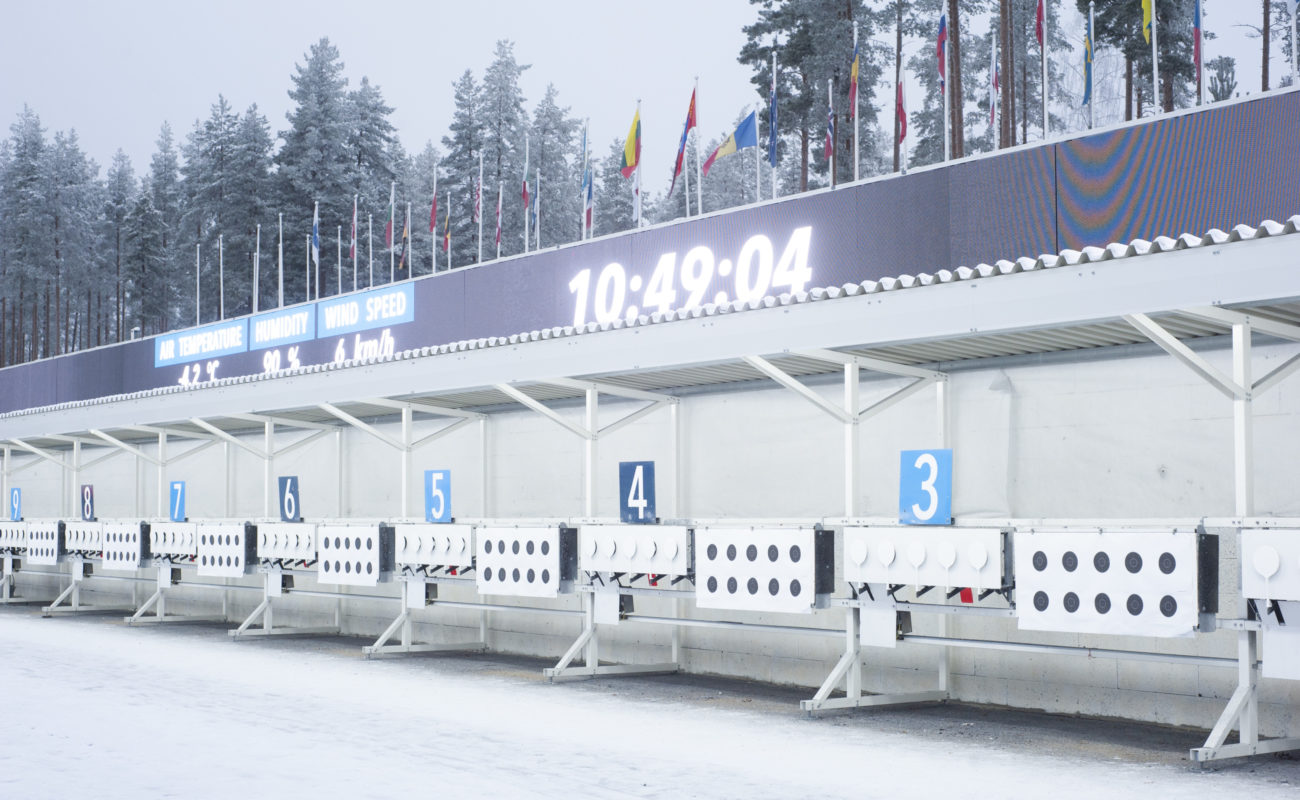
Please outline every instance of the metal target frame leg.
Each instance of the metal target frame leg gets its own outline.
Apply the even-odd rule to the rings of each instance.
[[[845,651],[812,699],[800,701],[800,708],[810,716],[819,711],[854,708],[917,704],[946,701],[950,696],[946,688],[947,678],[946,671],[941,667],[939,673],[940,690],[896,694],[862,695],[862,654],[860,637],[861,609],[857,606],[848,606],[845,620]],[[831,694],[840,684],[843,680],[846,696],[832,699]]]
[[[1190,750],[1188,759],[1203,766],[1210,761],[1272,753],[1300,750],[1300,737],[1263,740],[1259,739],[1258,690],[1259,669],[1258,664],[1258,649],[1260,631],[1256,628],[1244,629],[1238,631],[1238,685],[1204,744]],[[1238,742],[1229,744],[1225,743],[1234,727],[1238,729]]]
[[[278,584],[282,573],[275,571],[265,573],[264,593],[263,599],[237,629],[227,631],[232,640],[255,637],[324,635],[336,635],[340,633],[339,626],[311,627],[285,627],[275,628],[274,623],[273,599],[281,594]],[[262,624],[261,628],[252,627],[260,617]],[[273,590],[273,581],[277,582]]]
[[[586,590],[582,595],[583,611],[583,630],[554,667],[543,669],[543,675],[553,683],[558,680],[588,678],[597,676],[667,674],[679,672],[681,667],[677,660],[679,640],[675,637],[673,644],[674,661],[657,664],[613,664],[599,665],[599,637],[595,620],[595,594]],[[584,655],[585,666],[570,666],[580,653]]]
[[[97,606],[82,605],[80,598],[81,583],[93,576],[85,574],[89,562],[77,560],[71,562],[71,584],[65,589],[52,601],[41,609],[43,617],[50,617],[59,614],[71,614],[87,612],[98,613],[116,610]],[[63,605],[66,600],[67,605]]]
[[[155,590],[135,611],[132,615],[122,618],[127,627],[142,624],[157,624],[179,622],[226,622],[225,615],[196,616],[178,615],[168,615],[166,611],[167,592],[171,582],[170,572],[172,568],[171,564],[157,567],[157,581]],[[152,607],[156,610],[152,616],[147,613]]]
[[[424,581],[402,581],[401,598],[402,610],[389,626],[381,633],[372,645],[362,646],[362,652],[368,660],[376,655],[386,655],[443,652],[481,652],[487,649],[483,623],[480,627],[480,641],[457,643],[430,643],[414,644],[412,634],[412,616],[409,599],[415,583],[423,593]],[[386,644],[400,630],[400,644]]]

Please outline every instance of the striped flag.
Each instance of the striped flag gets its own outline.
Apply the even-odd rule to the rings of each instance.
[[[907,115],[905,107],[905,99],[903,85],[903,81],[901,80],[897,83],[896,96],[896,113],[899,125],[899,143],[901,143],[906,139],[907,131]]]
[[[778,164],[778,144],[779,140],[778,129],[777,80],[775,66],[775,52],[773,58],[773,66],[769,102],[769,125],[768,160],[771,167],[776,168]]]
[[[395,181],[390,185],[390,218],[386,226],[385,235],[386,247],[391,249],[393,246],[393,237],[395,221]]]
[[[682,171],[686,144],[690,130],[696,126],[696,94],[693,90],[689,105],[684,128],[679,145],[672,179],[669,192],[670,195],[675,187],[675,183]]]
[[[636,112],[625,143],[620,168],[624,178],[631,177],[639,163],[641,148],[641,126],[638,108]]]
[[[1090,18],[1086,24],[1085,30],[1084,49],[1085,60],[1084,65],[1084,94],[1081,105],[1089,105],[1091,101],[1093,78],[1093,37],[1092,22]]]
[[[314,266],[319,267],[319,251],[320,247],[319,230],[319,202],[316,202],[314,209],[311,240],[311,255]]]
[[[409,242],[410,214],[410,205],[408,201],[406,220],[402,234],[402,247],[399,260],[398,269],[406,269],[405,261],[407,257]]]
[[[356,257],[357,231],[358,196],[354,193],[354,207],[352,219],[349,258],[355,261]]]
[[[1153,0],[1141,0],[1141,5],[1143,17],[1142,26],[1142,30],[1144,38],[1147,43],[1151,43],[1152,27],[1153,5]]]
[[[940,78],[940,91],[943,92],[946,84],[946,48],[948,36],[946,20],[946,13],[942,13],[940,18],[936,51],[938,63],[938,71]]]
[[[1202,34],[1201,5],[1200,0],[1194,0],[1193,25],[1193,58],[1195,67],[1199,82],[1202,69]]]
[[[834,154],[835,120],[834,110],[832,101],[828,109],[827,125],[826,130],[824,146],[824,156],[828,162],[833,158]],[[832,94],[828,85],[828,95]]]
[[[497,250],[497,257],[500,256],[501,235],[502,227],[502,206],[503,184],[499,187],[498,202],[496,212],[496,222],[495,243]]]
[[[1036,9],[1035,24],[1035,34],[1038,45],[1042,47],[1044,43],[1044,33],[1045,11],[1044,4],[1045,0],[1038,0]]]
[[[444,235],[443,237],[444,251],[449,253],[450,247],[450,214],[451,208],[450,193],[448,193],[447,203],[444,227]]]
[[[756,112],[751,112],[738,126],[735,131],[707,158],[702,166],[702,172],[706,177],[714,162],[719,158],[750,147],[758,147]]]
[[[858,47],[856,41],[855,42],[850,72],[849,101],[849,115],[852,120],[856,115],[857,96],[859,76],[860,58]]]

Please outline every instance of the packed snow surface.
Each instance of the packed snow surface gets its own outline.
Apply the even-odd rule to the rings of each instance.
[[[453,797],[536,798],[546,797],[883,798],[966,796],[1081,798],[1221,797],[1296,798],[1300,762],[1269,758],[1239,761],[1204,773],[1185,761],[1186,749],[1119,745],[1107,750],[1099,732],[1083,745],[1061,745],[1060,729],[1100,724],[1021,713],[1019,723],[992,723],[992,711],[956,707],[839,713],[808,720],[793,702],[802,692],[683,675],[550,684],[541,679],[537,662],[489,655],[362,659],[356,639],[286,639],[231,642],[221,626],[124,627],[119,616],[42,619],[32,607],[0,607],[0,797]],[[1184,747],[1197,737],[1183,731],[1174,737]]]

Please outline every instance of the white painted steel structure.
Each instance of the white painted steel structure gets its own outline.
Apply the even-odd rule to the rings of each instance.
[[[347,457],[342,431],[351,428],[393,450],[401,469],[400,508],[390,521],[401,524],[415,517],[410,491],[414,450],[463,428],[478,428],[482,523],[522,532],[525,521],[490,519],[488,439],[493,409],[522,404],[583,441],[583,513],[563,523],[594,523],[599,440],[663,408],[671,414],[670,513],[684,519],[680,408],[688,391],[768,378],[812,404],[843,429],[843,518],[784,522],[810,532],[815,522],[858,527],[889,522],[856,517],[862,422],[885,409],[935,386],[935,444],[947,443],[951,399],[943,364],[985,357],[1084,349],[1152,341],[1221,392],[1233,405],[1233,520],[1182,520],[1180,524],[1232,532],[1252,525],[1254,511],[1253,401],[1300,368],[1299,354],[1256,379],[1250,350],[1256,335],[1300,343],[1300,283],[1295,276],[1298,217],[1284,223],[1122,245],[822,289],[747,305],[712,306],[605,325],[535,331],[499,339],[459,342],[335,368],[312,367],[271,379],[245,378],[0,415],[4,490],[20,472],[42,462],[56,464],[62,477],[63,518],[74,517],[82,473],[100,461],[125,454],[135,457],[137,487],[148,463],[155,468],[159,517],[164,515],[169,466],[195,453],[220,444],[228,464],[234,447],[263,462],[264,515],[271,518],[276,458],[314,442],[332,439],[340,489]],[[1238,688],[1204,747],[1192,751],[1195,761],[1297,748],[1300,739],[1260,740],[1257,709],[1259,620],[1251,616],[1246,597],[1221,626],[1239,631],[1237,659],[971,639],[911,634],[902,622],[913,613],[1011,618],[1015,608],[996,604],[953,605],[851,593],[832,602],[845,613],[844,631],[733,620],[635,615],[618,597],[688,597],[663,586],[579,584],[582,611],[547,607],[544,612],[583,616],[583,633],[548,676],[677,670],[679,641],[674,635],[670,662],[647,665],[600,665],[596,610],[615,596],[613,618],[663,625],[846,637],[844,654],[806,710],[947,699],[950,648],[1000,649],[1238,667]],[[901,640],[940,646],[937,689],[896,695],[862,694],[863,612],[884,609],[898,620]],[[430,604],[483,611],[479,640],[456,647],[487,647],[486,612],[506,609],[495,604],[436,600],[438,582],[470,579],[402,574],[402,612],[367,654],[449,648],[412,644],[409,610]],[[274,628],[271,604],[286,593],[331,598],[339,594],[296,589],[293,567],[264,565],[263,601],[232,636],[339,631],[340,619],[323,628]],[[27,525],[25,556],[30,564],[70,563],[72,582],[49,610],[69,596],[75,609],[89,559],[63,556],[59,527],[47,523]],[[238,578],[252,568],[242,526],[231,525],[212,552],[199,526],[198,573]],[[1232,337],[1232,375],[1217,369],[1185,340],[1217,336]],[[864,408],[859,385],[864,370],[908,379],[908,384]],[[644,404],[616,421],[600,426],[600,394]],[[809,376],[840,375],[844,402],[834,403],[807,385]],[[157,590],[132,619],[156,602],[161,621],[165,591],[177,578],[168,564],[157,568]],[[1028,528],[1042,521],[958,521],[984,527]],[[556,411],[555,404],[576,401],[584,406],[581,424]],[[452,421],[418,438],[415,422]],[[11,556],[5,556],[5,593],[14,585]],[[233,507],[234,480],[226,469],[226,507]],[[718,521],[682,519],[699,532]],[[379,420],[397,420],[397,437],[380,427]],[[174,441],[189,442],[189,450],[169,456]],[[1240,728],[1240,743],[1225,744],[1232,727]],[[334,522],[344,525],[341,490]],[[276,432],[300,432],[285,444]],[[842,680],[846,697],[829,696]],[[400,630],[402,645],[383,644]],[[135,511],[146,517],[139,488]],[[569,666],[583,652],[587,667]],[[558,522],[540,526],[559,534]]]

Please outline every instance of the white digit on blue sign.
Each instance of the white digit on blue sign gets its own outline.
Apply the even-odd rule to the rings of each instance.
[[[644,479],[644,466],[639,464],[635,467],[627,499],[627,507],[637,509],[638,519],[644,519],[648,502],[645,496]]]
[[[432,523],[445,523],[451,521],[451,482],[449,470],[425,470],[425,513],[426,521]]]
[[[952,469],[952,451],[947,449],[902,451],[900,461],[899,506],[899,521],[904,524],[927,525],[945,525],[951,523]]]
[[[185,482],[181,481],[174,481],[170,483],[171,502],[170,507],[170,519],[174,522],[184,522],[186,518],[185,513]]]
[[[82,521],[90,521],[94,520],[94,503],[93,486],[88,484],[81,487],[82,501]]]
[[[21,488],[12,488],[10,495],[10,521],[19,521],[22,519],[21,506]]]
[[[299,504],[298,481],[297,476],[285,476],[279,478],[281,493],[281,520],[286,521],[299,521]]]

